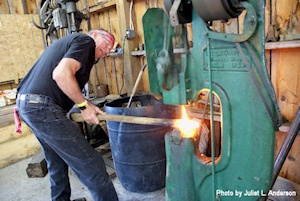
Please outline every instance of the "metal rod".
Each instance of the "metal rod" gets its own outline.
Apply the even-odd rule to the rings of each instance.
[[[209,60],[208,64],[209,74],[209,86],[210,90],[209,92],[210,106],[213,106],[211,107],[210,108],[210,121],[211,145],[211,150],[212,166],[211,171],[212,169],[212,200],[216,200],[216,196],[215,191],[216,193],[215,186],[215,152],[214,133],[214,123],[213,116],[214,118],[213,103],[213,83],[211,62]],[[208,58],[211,58],[210,40],[208,40]]]
[[[103,120],[119,122],[130,123],[134,124],[151,125],[162,126],[171,127],[175,127],[177,121],[180,121],[180,119],[169,119],[157,118],[143,117],[131,116],[127,116],[112,114],[102,114],[104,115],[99,114],[98,117],[99,120]],[[81,113],[71,113],[70,116],[71,120],[72,120],[76,122],[84,122],[84,120],[82,117]]]
[[[147,63],[145,64],[141,67],[141,69],[137,78],[131,94],[130,97],[129,101],[127,105],[127,107],[128,109],[131,105],[133,96],[135,95],[138,84],[139,84],[142,77],[143,71],[144,73],[145,68],[147,65]]]
[[[271,190],[276,180],[289,152],[298,133],[300,128],[300,107],[299,107],[296,115],[287,134],[285,139],[276,158],[274,165],[274,169],[273,178],[270,188]]]

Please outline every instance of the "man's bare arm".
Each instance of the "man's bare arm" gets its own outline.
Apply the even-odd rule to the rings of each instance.
[[[54,79],[61,90],[76,104],[77,104],[81,103],[85,101],[85,98],[81,92],[81,90],[78,84],[75,76],[76,72],[80,69],[80,62],[74,59],[70,58],[63,58],[54,70],[52,74],[52,78]],[[86,104],[86,109],[82,110],[81,112],[84,119],[87,123],[95,124],[99,124],[99,119],[97,118],[97,114],[103,114],[104,112],[99,109],[99,108],[88,101],[87,106]]]

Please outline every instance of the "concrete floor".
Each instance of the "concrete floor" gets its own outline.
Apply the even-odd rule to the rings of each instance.
[[[50,189],[49,178],[48,174],[43,178],[28,178],[26,171],[27,166],[31,159],[32,158],[28,158],[4,168],[0,169],[0,201],[46,201],[51,200],[50,195]],[[120,182],[117,177],[112,180],[117,192],[120,201],[165,201],[165,189],[149,193],[142,193],[144,194],[130,192],[123,188]],[[85,197],[89,201],[93,200],[90,195],[89,192],[85,186],[83,186],[74,173],[70,172],[70,177],[72,192],[71,199],[82,197]]]
[[[32,160],[29,158],[1,169],[0,170],[0,201],[50,201],[50,190],[49,177],[48,173],[44,178],[29,178],[27,175],[26,170],[28,163]],[[147,193],[143,193],[143,194],[131,192],[123,188],[120,182],[117,177],[112,180],[117,192],[120,201],[165,201],[165,188],[158,191]],[[297,196],[293,197],[270,197],[266,200],[271,201],[300,201],[300,185],[280,177],[278,177],[273,189],[274,191],[278,190],[285,191],[296,191]],[[84,197],[89,201],[93,201],[86,187],[79,181],[74,173],[70,172],[70,177],[72,192],[71,199],[79,198]]]

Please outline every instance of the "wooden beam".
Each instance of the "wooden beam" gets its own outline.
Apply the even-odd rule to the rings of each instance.
[[[295,40],[293,41],[287,41],[271,42],[265,43],[265,49],[268,50],[277,49],[294,48],[299,48],[300,46],[300,40]]]
[[[101,1],[99,2],[95,5],[89,7],[89,9],[90,13],[97,12],[101,12],[108,9],[115,7],[116,7],[116,0],[104,0],[106,1]]]
[[[97,13],[102,12],[109,9],[116,7],[116,0],[104,0],[102,1],[101,1],[94,5],[90,6],[89,7],[89,13]],[[78,8],[84,15],[86,14],[86,10],[85,5],[84,7],[81,1],[80,3],[82,4],[78,4]]]

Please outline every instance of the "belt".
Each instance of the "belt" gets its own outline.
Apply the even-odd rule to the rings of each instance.
[[[50,98],[46,96],[42,95],[32,94],[18,94],[17,97],[18,100],[23,101],[27,101],[29,103],[46,103],[48,102]]]

